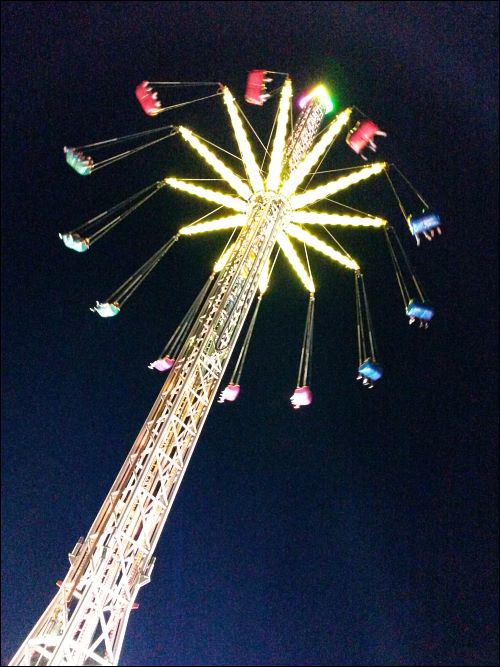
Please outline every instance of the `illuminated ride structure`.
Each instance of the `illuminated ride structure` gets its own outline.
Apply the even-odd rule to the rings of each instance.
[[[178,334],[176,351],[159,357],[169,374],[97,516],[86,537],[80,538],[69,556],[70,566],[54,597],[9,664],[13,665],[118,665],[130,613],[136,608],[139,589],[151,580],[155,549],[210,409],[253,304],[258,308],[278,249],[287,258],[310,295],[299,382],[291,401],[295,409],[312,402],[306,374],[312,338],[312,316],[315,289],[310,270],[305,267],[293,244],[299,241],[354,272],[358,307],[359,377],[371,383],[379,378],[382,372],[376,361],[362,276],[358,262],[302,227],[312,224],[387,228],[386,220],[369,215],[345,215],[314,212],[309,206],[385,170],[385,163],[374,162],[315,188],[301,190],[301,186],[348,123],[353,109],[342,110],[321,132],[320,127],[331,105],[320,88],[302,100],[300,114],[291,130],[291,81],[287,76],[281,88],[269,166],[265,175],[257,164],[241,118],[241,111],[226,86],[220,89],[235,135],[247,178],[241,178],[231,171],[199,137],[185,128],[165,127],[166,135],[179,134],[220,175],[238,196],[226,194],[183,180],[168,177],[137,195],[126,213],[115,207],[99,233],[85,237],[76,230],[60,236],[68,247],[81,252],[155,192],[167,185],[232,210],[231,216],[194,223],[183,228],[128,281],[119,295],[95,306],[95,311],[103,317],[116,316],[126,299],[178,238],[207,231],[227,229],[240,230],[235,241],[226,249]],[[151,116],[163,111],[149,86],[143,84],[137,89],[152,110]],[[239,375],[223,392],[219,400],[234,400],[239,390]],[[85,156],[78,149],[66,148],[66,159],[74,168]],[[87,176],[94,163],[87,158],[79,173]],[[257,311],[245,341],[247,346]],[[423,295],[418,303],[425,310]]]

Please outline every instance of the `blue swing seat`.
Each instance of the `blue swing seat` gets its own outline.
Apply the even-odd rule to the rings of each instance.
[[[382,377],[383,373],[383,368],[369,357],[359,366],[358,371],[359,375],[364,378],[373,382],[378,380]]]
[[[425,322],[429,322],[434,315],[434,310],[431,306],[427,305],[416,299],[411,299],[408,304],[406,308],[406,313],[412,320],[416,319]]]

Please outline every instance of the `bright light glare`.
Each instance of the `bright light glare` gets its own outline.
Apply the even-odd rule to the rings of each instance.
[[[333,102],[326,88],[322,85],[317,85],[311,92],[300,99],[298,105],[303,110],[310,100],[316,97],[319,98],[320,102],[325,109],[326,114],[330,113],[334,107]]]
[[[298,225],[329,225],[383,228],[387,223],[383,218],[359,215],[327,213],[301,210],[313,203],[380,173],[386,168],[386,162],[374,163],[340,177],[325,184],[299,194],[295,194],[303,181],[330,147],[335,138],[346,124],[352,112],[351,108],[342,111],[328,126],[302,161],[280,188],[280,180],[283,167],[283,157],[286,145],[291,94],[291,83],[288,79],[282,88],[267,180],[265,186],[247,136],[235,101],[228,89],[224,88],[224,97],[251,189],[234,173],[200,140],[188,129],[181,127],[180,132],[183,137],[223,178],[241,197],[231,196],[187,181],[174,178],[164,178],[163,183],[177,189],[236,211],[237,214],[193,224],[180,229],[179,234],[189,236],[203,233],[244,227],[248,223],[253,191],[278,192],[292,209],[276,239],[292,268],[309,293],[315,293],[315,286],[309,271],[302,262],[291,240],[295,239],[348,269],[359,271],[360,267],[356,261],[335,249]],[[217,274],[227,265],[234,248],[234,243],[221,256],[213,268]],[[270,270],[268,261],[259,278],[259,289],[261,294],[267,290]],[[317,87],[303,102],[302,107],[314,96],[324,96],[325,90]]]

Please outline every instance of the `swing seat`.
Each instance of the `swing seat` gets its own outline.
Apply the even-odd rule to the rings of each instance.
[[[117,302],[111,303],[99,303],[97,300],[95,308],[90,308],[91,311],[95,312],[104,318],[107,318],[115,316],[120,312],[120,307]]]
[[[166,356],[156,360],[148,365],[148,368],[157,370],[163,372],[170,370],[173,366],[176,360]]]
[[[262,106],[269,96],[266,92],[266,87],[265,82],[270,79],[266,79],[266,71],[262,70],[253,70],[248,74],[245,95],[245,101],[250,104]]]
[[[358,379],[362,379],[374,382],[378,380],[382,377],[383,373],[382,367],[378,364],[369,356],[358,368]]]
[[[157,98],[157,93],[155,93],[150,85],[148,81],[144,81],[136,87],[135,92],[136,97],[144,112],[150,116],[155,116],[161,111],[161,103]]]
[[[74,169],[78,174],[83,175],[88,175],[91,173],[93,166],[93,158],[85,156],[82,152],[77,152],[75,149],[71,148],[64,147],[64,152],[66,157],[66,161],[68,165]]]
[[[418,320],[422,322],[429,322],[434,315],[434,309],[430,306],[421,302],[416,299],[411,299],[408,304],[406,309],[406,313],[410,319],[410,325],[413,321]]]
[[[372,151],[376,153],[376,146],[374,142],[374,139],[376,135],[386,136],[386,133],[381,131],[379,127],[372,121],[367,119],[360,121],[351,129],[346,138],[346,142],[355,153],[363,157],[362,152],[368,145]]]
[[[416,237],[417,243],[419,243],[419,235],[422,234],[430,241],[434,235],[434,229],[441,235],[441,223],[440,216],[434,212],[427,212],[417,216],[410,215],[408,218],[408,222],[412,234]]]
[[[298,409],[302,406],[310,405],[312,401],[312,392],[308,386],[301,387],[297,387],[294,392],[294,393],[290,399],[294,409]]]
[[[219,403],[223,403],[226,400],[232,402],[236,400],[239,394],[240,390],[240,385],[234,384],[229,383],[223,391],[220,396],[218,400]]]
[[[86,238],[82,238],[79,234],[75,233],[71,233],[63,234],[59,233],[59,236],[62,240],[65,246],[80,253],[88,250],[90,246],[89,240]]]

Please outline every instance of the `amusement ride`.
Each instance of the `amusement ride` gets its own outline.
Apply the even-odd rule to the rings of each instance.
[[[291,77],[284,73],[253,69],[246,80],[245,103],[261,107],[277,99],[273,129],[260,166],[248,135],[254,131],[231,91],[219,82],[141,82],[134,92],[143,112],[153,118],[180,106],[218,97],[223,101],[240,155],[231,154],[185,126],[166,125],[120,137],[63,149],[68,166],[85,177],[167,139],[178,137],[219,176],[225,188],[216,190],[199,183],[200,179],[162,178],[75,228],[59,235],[65,247],[82,254],[165,187],[209,202],[217,208],[179,230],[107,298],[90,309],[103,318],[116,317],[133,294],[179,240],[200,234],[221,231],[231,234],[207,280],[159,355],[148,365],[151,370],[166,374],[166,379],[87,535],[79,539],[69,555],[70,565],[53,598],[12,659],[11,665],[118,665],[130,615],[137,607],[138,590],[150,581],[155,561],[154,552],[211,407],[217,397],[220,403],[238,400],[245,362],[261,305],[279,254],[286,260],[309,296],[297,382],[289,401],[296,411],[312,404],[311,374],[316,290],[307,251],[312,249],[354,275],[358,356],[356,377],[370,389],[382,378],[363,274],[357,261],[343,248],[330,231],[331,227],[376,228],[385,235],[406,317],[426,328],[434,315],[396,231],[386,219],[345,206],[330,198],[378,175],[386,178],[410,231],[418,243],[441,233],[441,219],[394,164],[371,160],[376,151],[375,138],[387,136],[376,123],[352,106],[331,117],[334,107],[326,89],[320,84],[300,96],[295,120]],[[342,138],[362,162],[358,168],[338,170],[333,179],[311,186],[314,177],[336,171],[320,172],[320,166],[335,142]],[[182,87],[194,90],[205,87],[208,93],[177,104],[167,104],[171,90]],[[420,210],[407,211],[395,185],[394,175],[405,182]],[[219,385],[233,361],[229,383],[222,390]],[[310,228],[328,235],[326,240]],[[238,170],[228,166],[237,161]],[[324,201],[322,211],[315,206]]]

